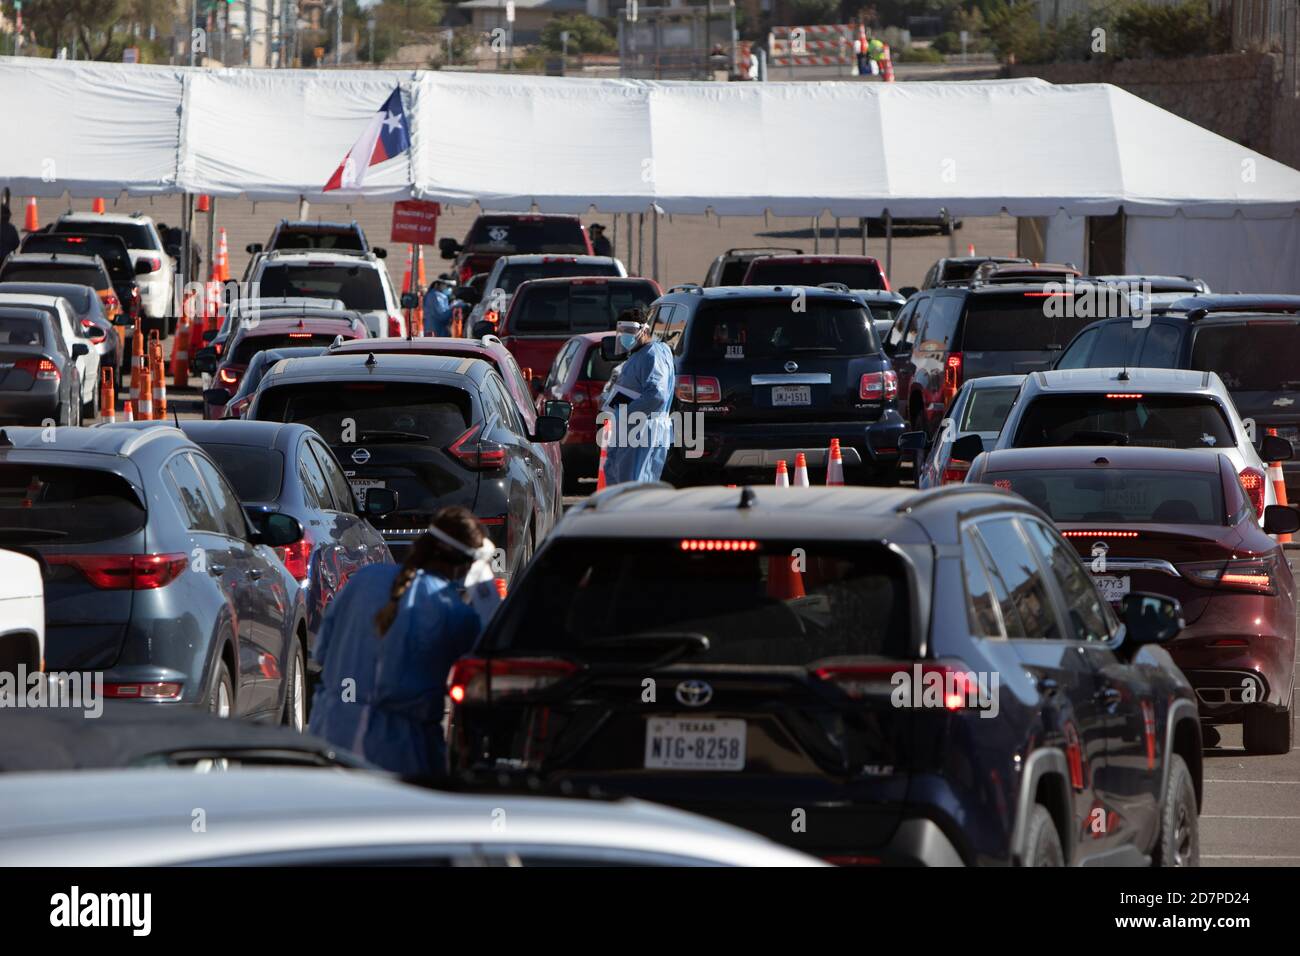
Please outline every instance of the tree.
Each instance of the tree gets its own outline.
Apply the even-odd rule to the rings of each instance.
[[[584,53],[604,53],[613,52],[617,46],[616,40],[609,32],[601,21],[585,14],[574,14],[554,17],[546,23],[542,31],[541,40],[543,47],[554,52],[562,52],[563,46],[561,34],[566,30],[569,34],[569,51]]]

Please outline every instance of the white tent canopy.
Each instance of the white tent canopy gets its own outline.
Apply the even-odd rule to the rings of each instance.
[[[554,212],[645,211],[653,204],[665,212],[690,213],[865,216],[934,216],[942,206],[956,217],[1008,213],[1019,216],[1103,215],[1123,207],[1130,216],[1294,219],[1300,212],[1300,174],[1110,85],[1055,86],[1038,80],[938,83],[704,83],[597,80],[440,72],[215,70],[0,57],[0,182],[18,195],[150,195],[185,192],[266,200],[354,201],[417,198]],[[395,85],[403,89],[412,136],[411,151],[370,171],[362,191],[321,193],[322,186]]]

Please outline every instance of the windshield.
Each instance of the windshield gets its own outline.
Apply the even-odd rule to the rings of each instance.
[[[156,251],[160,249],[158,242],[147,225],[136,223],[93,220],[70,221],[62,220],[54,223],[51,228],[51,233],[63,233],[80,234],[91,233],[119,237],[128,249],[152,250]]]
[[[492,645],[519,651],[555,651],[592,656],[644,655],[647,645],[616,647],[610,640],[651,632],[699,632],[710,640],[709,650],[690,655],[691,662],[796,665],[834,656],[904,656],[908,645],[909,586],[896,556],[872,544],[835,545],[801,542],[753,542],[753,548],[728,551],[691,550],[683,541],[620,539],[561,539],[541,553],[507,606]],[[795,547],[805,555],[798,570],[788,567]]]
[[[579,222],[573,219],[553,219],[502,217],[480,217],[476,222],[467,240],[466,249],[470,251],[496,252],[501,254],[544,253],[588,254],[589,250],[584,233]]]
[[[401,382],[344,382],[329,384],[309,383],[279,386],[269,390],[259,403],[257,414],[259,420],[303,423],[312,427],[330,444],[353,444],[362,442],[377,445],[393,442],[419,441],[441,446],[449,445],[464,433],[469,424],[472,405],[468,392],[455,387]]]
[[[1026,409],[1015,438],[1014,447],[1110,444],[1155,447],[1232,449],[1236,444],[1226,415],[1212,399],[1199,395],[1146,395],[1114,398],[1102,393],[1040,397]]]
[[[857,302],[809,297],[804,301],[805,311],[794,311],[792,299],[766,300],[743,300],[708,302],[700,306],[691,327],[691,354],[730,359],[767,358],[799,354],[864,355],[879,351],[879,343],[865,309]]]
[[[560,284],[529,287],[513,306],[509,318],[510,334],[544,333],[549,334],[571,334],[613,330],[619,314],[628,308],[649,306],[658,296],[654,286],[647,282],[625,283]]]
[[[1016,293],[1008,295],[974,295],[968,296],[960,348],[966,351],[1039,351],[1063,349],[1081,329],[1095,321],[1099,317],[1091,314],[1080,316],[1076,312],[1088,310],[1070,308],[1063,293],[1056,302],[1049,301],[1052,297],[1039,293]]]
[[[136,532],[144,526],[146,513],[128,482],[114,473],[97,469],[50,466],[39,464],[0,464],[0,545],[80,544],[112,540]]]
[[[53,262],[37,263],[28,262],[24,263],[9,262],[0,268],[0,282],[32,282],[65,283],[89,286],[97,290],[108,290],[111,286],[105,273],[94,267]]]
[[[524,281],[552,277],[617,276],[619,271],[612,261],[605,263],[586,263],[555,261],[538,263],[506,265],[496,280],[496,287],[511,295]]]
[[[1195,329],[1190,362],[1191,369],[1217,372],[1228,389],[1235,391],[1254,390],[1275,391],[1300,387],[1300,374],[1294,369],[1292,359],[1300,347],[1300,322],[1255,322],[1246,324],[1206,325]]]
[[[960,432],[1000,432],[1019,391],[1018,386],[973,389],[968,399],[962,419],[958,426]]]
[[[377,269],[369,263],[352,265],[306,264],[272,264],[265,267],[260,277],[260,295],[267,298],[288,297],[309,297],[341,300],[347,309],[366,311],[381,311],[387,308],[383,287]]]
[[[757,259],[751,264],[745,285],[776,285],[817,286],[826,282],[842,283],[852,290],[880,290],[886,288],[886,283],[878,265],[870,262],[833,262],[770,260]]]
[[[1221,479],[1218,472],[1200,472],[1130,469],[1110,470],[1094,468],[1026,471],[1000,471],[985,473],[984,482],[1016,492],[1043,510],[1056,522],[1145,523],[1223,525],[1225,520]]]

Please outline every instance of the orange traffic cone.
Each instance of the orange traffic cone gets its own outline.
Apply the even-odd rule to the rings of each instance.
[[[612,418],[606,418],[602,430],[603,441],[601,443],[597,481],[597,491],[603,490],[606,486],[606,478],[605,474],[609,444],[612,439]]]
[[[101,375],[100,417],[102,422],[112,423],[116,422],[114,374],[112,369],[104,368]]]
[[[188,388],[189,355],[188,348],[191,331],[191,322],[183,309],[173,338],[172,354],[170,364],[175,387],[180,388]]]
[[[226,282],[230,280],[229,265],[229,256],[226,231],[223,227],[219,232],[219,240],[217,258],[218,277],[221,282]]]
[[[206,325],[202,310],[193,307],[196,303],[191,299],[191,309],[193,313],[187,350],[188,356],[192,362],[199,350],[205,346],[204,337]]]
[[[153,397],[151,375],[149,366],[146,362],[142,367],[142,373],[140,377],[140,396],[136,403],[136,408],[139,420],[144,421],[152,420],[154,416],[153,411]]]
[[[26,208],[25,221],[24,228],[26,232],[36,232],[40,229],[37,201],[36,197],[29,197]]]
[[[795,469],[793,487],[809,487],[810,485],[806,456],[802,451],[796,454],[795,465]]]
[[[133,325],[132,344],[132,360],[129,393],[132,400],[138,410],[141,397],[140,391],[145,369],[145,337],[138,317]]]
[[[775,483],[775,487],[789,487],[789,478],[786,461],[783,459],[778,461],[776,468]]]
[[[1267,464],[1268,476],[1273,484],[1278,505],[1288,506],[1288,502],[1286,493],[1284,473],[1280,462],[1271,462]],[[1290,533],[1276,535],[1278,543],[1290,543],[1293,539]],[[1276,437],[1277,433],[1276,428],[1268,428],[1267,433]]]
[[[151,334],[149,345],[150,349],[150,371],[154,417],[159,420],[165,420],[167,409],[165,378],[165,368],[162,343],[158,331],[154,330]]]
[[[210,197],[206,194],[199,194],[196,202],[195,211],[202,213],[206,213],[210,212]]]
[[[895,82],[895,77],[891,52],[889,45],[885,43],[881,63],[882,81],[888,83]]]
[[[124,401],[124,411],[123,422],[132,422],[135,420],[133,411],[134,405],[133,401],[129,398]]]
[[[838,438],[832,438],[828,458],[828,464],[825,485],[830,486],[845,485],[844,477],[841,447]]]
[[[967,256],[975,256],[975,247],[973,243],[968,243]]]
[[[92,200],[92,212],[96,214],[104,214],[106,210],[105,201],[102,197],[98,197]]]

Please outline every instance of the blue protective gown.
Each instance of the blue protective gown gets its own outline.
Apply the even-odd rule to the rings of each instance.
[[[607,484],[634,481],[656,481],[660,479],[672,439],[672,425],[667,416],[674,396],[676,372],[672,352],[665,343],[655,340],[631,352],[623,367],[616,385],[641,394],[637,398],[609,410],[619,415],[632,416],[636,411],[650,417],[638,441],[635,428],[628,426],[621,428],[619,420],[615,418],[605,471]],[[619,445],[625,431],[628,444]]]
[[[423,302],[423,315],[426,335],[445,337],[451,334],[452,304],[450,297],[443,291],[431,285],[425,295]]]
[[[446,753],[441,727],[447,676],[453,662],[473,648],[482,629],[478,614],[461,600],[455,588],[442,576],[420,571],[401,599],[392,627],[381,638],[372,620],[386,603],[399,566],[386,564],[365,566],[355,573],[327,609],[313,656],[322,666],[321,680],[314,697],[309,731],[390,771],[420,776],[446,773]],[[348,680],[355,682],[354,690],[345,698]]]

